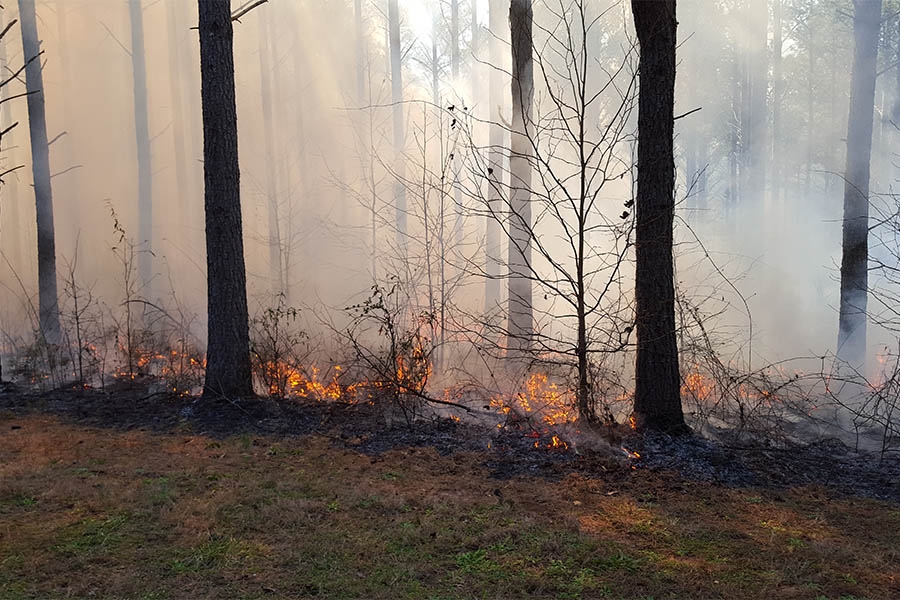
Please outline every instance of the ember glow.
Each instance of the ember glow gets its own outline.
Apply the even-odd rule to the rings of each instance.
[[[294,367],[282,362],[276,363],[269,362],[264,366],[267,370],[266,376],[270,382],[285,381],[284,396],[288,397],[310,399],[322,402],[356,402],[358,392],[369,385],[367,381],[343,385],[338,381],[344,369],[337,365],[325,371],[331,375],[323,377],[322,369],[315,365],[310,366],[308,370],[300,367]],[[271,383],[268,391],[270,395],[280,395],[279,383]]]
[[[433,365],[423,344],[420,340],[412,349],[407,357],[399,353],[396,359],[396,377],[397,391],[401,394],[422,394],[425,390],[429,379],[433,372]]]
[[[575,396],[574,391],[560,387],[544,373],[532,373],[526,382],[523,390],[508,397],[498,396],[491,397],[490,404],[491,408],[506,415],[514,414],[527,420],[540,422],[548,426],[562,425],[577,422],[578,416],[575,407]]]
[[[556,427],[577,422],[578,416],[575,406],[575,393],[571,390],[562,388],[554,382],[545,373],[531,373],[522,390],[507,397],[496,395],[490,399],[490,408],[505,416],[508,423],[526,423],[529,430],[525,437],[535,438],[533,445],[534,449],[567,450],[570,446],[551,430]],[[498,423],[497,428],[504,428],[504,423]],[[548,441],[542,440],[546,436],[550,436]]]

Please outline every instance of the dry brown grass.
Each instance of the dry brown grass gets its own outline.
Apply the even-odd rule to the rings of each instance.
[[[105,598],[582,598],[900,598],[900,507],[861,499],[837,499],[815,488],[783,492],[749,489],[724,489],[640,471],[623,480],[572,475],[561,481],[521,478],[503,482],[489,478],[481,455],[462,453],[444,457],[429,449],[395,450],[374,459],[315,436],[291,440],[246,436],[220,441],[198,436],[114,431],[67,424],[47,416],[0,417],[0,598],[100,597]]]

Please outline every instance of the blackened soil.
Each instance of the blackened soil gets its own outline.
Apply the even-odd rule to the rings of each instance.
[[[790,447],[731,445],[692,436],[673,437],[654,435],[616,437],[613,432],[539,431],[511,424],[498,428],[495,422],[462,423],[444,417],[419,418],[410,423],[401,412],[373,404],[350,404],[264,398],[213,400],[149,393],[144,385],[122,385],[111,391],[67,389],[36,393],[8,384],[0,384],[0,434],[17,426],[16,417],[32,413],[50,414],[75,423],[106,428],[199,434],[222,438],[235,435],[289,437],[316,434],[327,436],[334,444],[375,456],[390,450],[414,447],[431,447],[444,456],[458,451],[481,452],[493,478],[506,479],[523,476],[561,478],[573,473],[608,480],[639,476],[643,471],[665,472],[687,481],[707,482],[730,487],[759,487],[775,492],[796,486],[821,486],[834,495],[870,497],[900,503],[900,457],[876,457],[855,453],[837,440],[824,440],[813,444]]]

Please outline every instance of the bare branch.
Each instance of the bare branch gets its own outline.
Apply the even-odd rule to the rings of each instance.
[[[240,18],[248,13],[254,9],[268,2],[268,0],[255,0],[257,1],[247,4],[240,8],[232,14],[232,21],[240,22]]]

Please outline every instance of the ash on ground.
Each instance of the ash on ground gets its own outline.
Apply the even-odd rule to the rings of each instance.
[[[836,439],[825,439],[807,444],[736,443],[721,437],[716,441],[697,436],[638,435],[611,428],[585,432],[576,424],[541,430],[521,423],[487,422],[461,422],[437,415],[408,422],[389,411],[372,404],[350,404],[259,398],[235,400],[210,400],[152,394],[138,388],[105,391],[73,390],[33,393],[7,385],[0,389],[0,432],[21,426],[16,419],[27,414],[48,414],[80,424],[119,429],[226,437],[234,435],[293,437],[315,434],[328,437],[336,445],[377,457],[387,451],[412,447],[431,447],[443,455],[459,452],[479,453],[492,476],[502,479],[526,476],[561,478],[573,473],[609,481],[641,476],[642,472],[662,472],[683,479],[732,487],[759,487],[775,491],[800,486],[819,486],[836,495],[862,496],[900,503],[900,459],[896,456],[874,456],[856,452]]]

